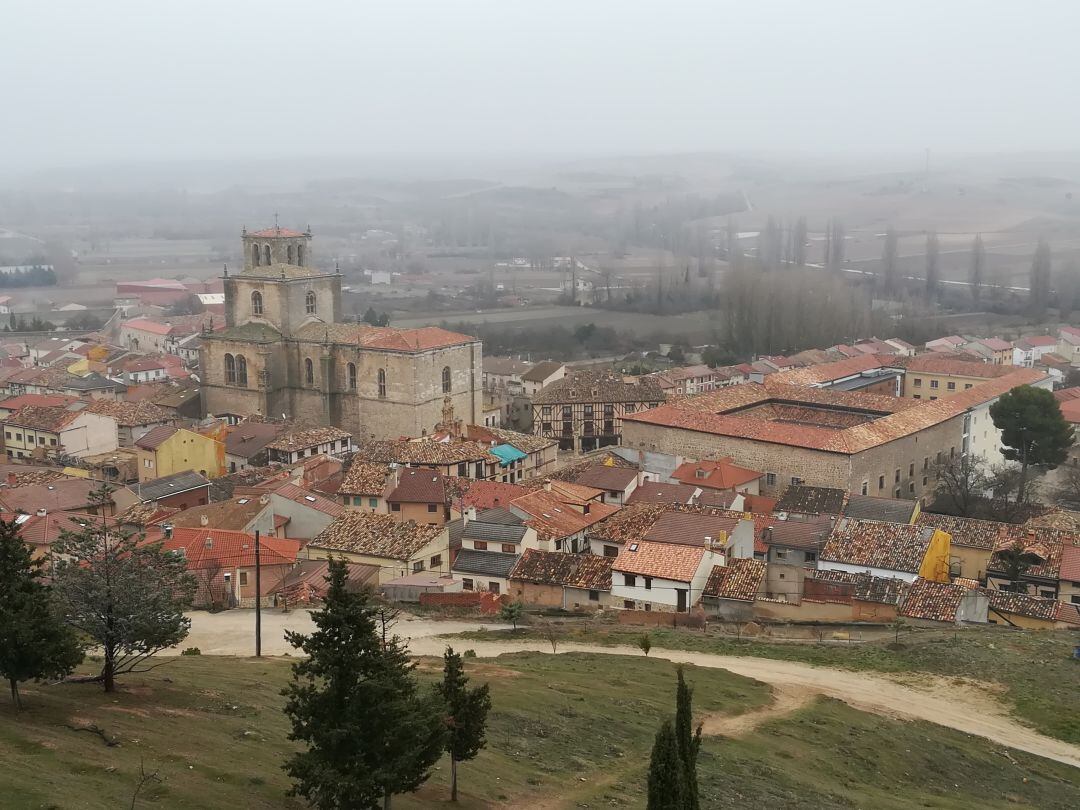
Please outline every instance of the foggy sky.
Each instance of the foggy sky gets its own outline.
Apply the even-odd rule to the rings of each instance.
[[[596,154],[741,149],[876,151],[931,148],[959,151],[1073,149],[1080,145],[1076,43],[1080,6],[1075,0],[830,2],[563,0],[258,0],[101,0],[97,2],[5,0],[0,5],[1,170],[104,161],[377,154]]]

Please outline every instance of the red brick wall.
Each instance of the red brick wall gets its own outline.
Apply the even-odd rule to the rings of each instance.
[[[420,593],[420,605],[427,607],[476,607],[483,613],[491,615],[498,613],[503,603],[509,601],[507,597],[487,592],[462,592],[458,593]]]
[[[618,611],[618,617],[620,625],[645,626],[672,626],[700,628],[704,626],[706,615],[699,609],[691,613],[657,612],[652,611],[622,610]]]

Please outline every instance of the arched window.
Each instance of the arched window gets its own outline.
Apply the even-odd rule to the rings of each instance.
[[[247,387],[248,381],[246,359],[243,355],[239,355],[235,357],[236,373],[236,383],[240,386]]]
[[[357,372],[356,365],[351,362],[347,364],[347,386],[349,390],[354,391],[357,389]]]
[[[294,254],[294,250],[293,245],[289,244],[287,247],[287,263],[291,265],[293,264]]]
[[[236,365],[234,355],[227,353],[224,356],[225,380],[226,384],[236,384]]]
[[[296,263],[299,267],[304,265],[304,247],[301,243],[296,246],[297,251],[296,258]]]
[[[263,313],[263,298],[261,292],[255,290],[251,295],[251,300],[252,314],[260,317]]]
[[[265,244],[263,247],[264,260],[263,263],[268,266],[272,265],[271,252],[271,248],[269,244]]]
[[[309,358],[305,358],[305,381],[307,385],[314,385],[314,370],[313,361]]]
[[[256,267],[260,266],[261,262],[260,257],[260,247],[255,243],[252,247],[252,264]]]
[[[387,394],[386,376],[385,369],[379,368],[377,375],[378,397],[381,399],[386,398]]]
[[[316,304],[316,294],[312,291],[308,291],[306,298],[306,314],[315,314],[317,309]]]
[[[442,393],[450,393],[451,389],[451,371],[449,366],[443,367],[442,376]]]

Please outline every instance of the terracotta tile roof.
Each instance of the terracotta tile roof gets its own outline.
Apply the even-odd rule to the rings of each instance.
[[[719,508],[730,509],[738,497],[746,497],[732,490],[718,490],[705,488],[693,499],[693,503],[704,506],[710,506]]]
[[[226,530],[243,531],[265,510],[270,510],[269,503],[262,503],[259,497],[245,496],[223,501],[195,506],[174,514],[168,519],[168,523],[177,528],[214,528]],[[204,515],[207,520],[206,527],[201,523]]]
[[[90,494],[102,486],[101,482],[80,478],[63,478],[48,483],[12,488],[0,487],[0,505],[13,512],[35,513],[39,509],[50,511],[85,511],[91,504]]]
[[[929,355],[920,355],[906,360],[906,367],[909,372],[992,379],[1008,376],[1016,371],[1016,367],[949,357],[944,357]]]
[[[363,442],[360,446],[360,452],[363,457],[373,462],[407,464],[420,464],[436,466],[458,464],[464,462],[494,460],[489,451],[489,446],[480,442],[466,440],[450,441],[441,441],[428,437],[412,440],[384,440]]]
[[[266,445],[267,449],[290,452],[311,448],[337,441],[351,439],[351,434],[339,428],[327,426],[304,429],[298,429],[289,431],[270,442]]]
[[[515,499],[528,493],[527,489],[518,485],[493,481],[480,481],[452,476],[446,483],[452,498],[452,505],[459,508],[473,507],[480,510],[506,505]]]
[[[27,406],[1,420],[7,425],[41,431],[59,432],[80,415],[80,411],[59,407],[45,407]]]
[[[278,237],[297,238],[310,235],[310,234],[290,229],[284,228],[274,227],[246,233],[246,235],[259,238],[269,238]]]
[[[508,506],[527,515],[526,525],[534,529],[541,540],[559,539],[579,533],[619,510],[617,506],[595,502],[589,504],[589,514],[583,514],[573,507],[566,504],[554,493],[540,489],[514,499]]]
[[[442,504],[447,503],[447,492],[443,475],[436,470],[406,469],[401,469],[398,483],[387,496],[387,502]]]
[[[903,593],[903,580],[887,577],[874,576],[866,572],[854,572],[820,569],[807,574],[818,580],[848,584],[853,585],[852,598],[856,600],[884,604],[897,605]]]
[[[136,318],[122,323],[122,328],[128,328],[159,335],[167,335],[171,333],[172,327],[168,324],[158,322],[143,318]]]
[[[144,449],[155,450],[163,443],[170,438],[180,430],[178,427],[170,425],[160,425],[153,428],[134,442],[136,446]]]
[[[588,537],[590,538],[620,543],[642,539],[660,517],[667,511],[663,505],[648,503],[629,504],[589,528]]]
[[[483,442],[501,444],[508,444],[525,453],[533,453],[558,445],[556,440],[530,434],[526,434],[502,428],[472,425],[466,425],[464,438]]]
[[[674,471],[671,477],[685,484],[699,487],[726,490],[747,484],[763,477],[764,473],[736,465],[730,457],[717,460],[706,459],[694,462],[685,462]]]
[[[1080,386],[1073,387],[1060,389],[1053,392],[1053,396],[1061,403],[1072,400],[1080,399]],[[5,406],[4,403],[0,402],[0,406]]]
[[[666,512],[661,514],[653,525],[641,539],[651,542],[676,543],[698,546],[707,546],[707,537],[720,548],[726,547],[726,540],[738,525],[739,519],[736,513],[721,514],[698,512]]]
[[[1022,532],[1002,539],[994,549],[987,567],[990,572],[1004,573],[1005,568],[1001,562],[1000,553],[1017,545],[1021,546],[1025,551],[1037,555],[1041,561],[1027,568],[1023,578],[1034,577],[1055,580],[1059,578],[1062,554],[1065,545],[1071,545],[1077,542],[1077,536],[1073,531],[1044,528],[1029,528]]]
[[[172,538],[163,540],[164,549],[183,553],[189,570],[224,569],[255,566],[254,536],[243,532],[201,528],[174,528]],[[284,538],[262,537],[260,541],[260,563],[264,566],[293,566],[301,546],[299,541]]]
[[[23,394],[9,397],[0,401],[0,409],[16,412],[27,406],[56,408],[68,406],[78,401],[76,397],[62,394]]]
[[[665,579],[681,582],[690,582],[698,570],[707,552],[704,547],[665,543],[653,543],[641,541],[627,544],[620,552],[612,567],[613,571]]]
[[[522,377],[523,381],[538,382],[543,382],[560,369],[564,364],[557,361],[549,360],[537,363],[524,373]]]
[[[623,491],[638,478],[638,469],[630,467],[605,466],[601,464],[590,467],[577,474],[575,482],[595,488],[610,491]]]
[[[843,511],[847,495],[843,489],[812,486],[806,485],[791,485],[784,492],[776,504],[774,511],[778,513],[787,513],[840,515]]]
[[[575,482],[579,474],[598,466],[638,470],[638,466],[619,455],[606,450],[599,453],[591,454],[581,460],[560,466],[548,476],[552,479]]]
[[[1055,620],[1057,613],[1056,600],[1032,596],[1028,594],[991,589],[982,589],[989,599],[991,612],[1015,614],[1033,618],[1051,621]]]
[[[385,492],[390,471],[388,465],[358,460],[354,460],[346,473],[338,490],[339,494],[380,496]]]
[[[661,387],[653,378],[641,377],[635,382],[626,382],[619,376],[611,372],[589,371],[572,371],[565,377],[550,384],[533,397],[533,404],[594,403],[632,403],[655,404],[665,401],[665,395]]]
[[[796,385],[812,385],[825,383],[860,374],[864,372],[885,367],[897,368],[897,358],[893,357],[891,352],[886,352],[887,357],[876,354],[860,354],[835,361],[783,372],[773,376],[771,380]]]
[[[703,596],[744,601],[754,601],[760,589],[766,573],[766,566],[764,562],[749,558],[730,559],[727,565],[713,567],[703,591]]]
[[[695,493],[696,487],[684,484],[670,484],[648,481],[637,486],[626,501],[631,504],[651,503],[656,504],[679,503],[688,504]]]
[[[536,584],[553,585],[589,590],[609,591],[611,586],[611,572],[614,558],[585,554],[574,554],[526,549],[508,577],[512,580],[517,580]]]
[[[907,573],[918,573],[928,548],[933,531],[930,527],[925,527],[843,518],[836,524],[820,554],[820,560]]]
[[[136,503],[116,516],[117,523],[144,527],[167,521],[169,517],[179,512],[176,508],[157,506],[151,503]]]
[[[1057,604],[1057,612],[1055,618],[1057,622],[1065,623],[1073,625],[1080,625],[1080,605],[1070,604],[1058,601]]]
[[[94,401],[85,409],[89,412],[108,416],[116,420],[118,425],[129,427],[147,425],[172,421],[175,417],[164,409],[148,401],[130,402],[132,401],[98,399]]]
[[[975,549],[991,550],[1004,542],[1010,542],[1023,536],[1026,532],[1023,527],[1012,524],[924,512],[916,519],[916,525],[936,528],[948,532],[951,536],[951,544]]]
[[[350,511],[339,517],[309,543],[309,547],[385,558],[395,560],[406,560],[435,540],[445,531],[445,527],[422,525],[409,521],[399,523],[390,515]]]
[[[1041,336],[1030,336],[1022,338],[1015,342],[1015,346],[1022,349],[1039,347],[1056,346],[1058,341],[1055,337],[1047,335]]]
[[[225,438],[225,448],[227,454],[249,459],[266,449],[268,444],[276,439],[287,428],[280,424],[261,422],[244,422],[230,428]]]
[[[105,525],[114,529],[119,522],[114,518],[107,518],[75,512],[53,511],[42,515],[32,514],[19,524],[19,534],[28,543],[39,546],[50,546],[60,538],[62,532],[79,532],[88,525],[92,524],[98,527]]]
[[[1074,543],[1068,544],[1063,547],[1059,572],[1059,579],[1076,583],[1080,583],[1080,545],[1074,539]]]
[[[542,484],[545,491],[549,491],[563,503],[572,504],[580,506],[596,501],[604,494],[603,490],[581,484],[557,480],[547,479]]]
[[[918,578],[908,588],[900,610],[901,615],[911,618],[953,623],[957,618],[957,612],[965,595],[970,591],[961,585],[937,582]]]
[[[297,337],[302,340],[323,342],[327,339],[334,343],[356,345],[367,349],[411,353],[476,342],[475,337],[433,326],[410,329],[401,329],[390,327],[378,327],[361,324],[310,323],[296,330]]]
[[[282,497],[301,505],[334,517],[339,517],[347,512],[346,508],[341,504],[312,491],[304,489],[292,483],[287,483],[273,489],[273,495]]]

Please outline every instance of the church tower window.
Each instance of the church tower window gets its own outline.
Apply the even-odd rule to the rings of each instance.
[[[379,368],[377,375],[378,397],[381,399],[385,399],[387,395],[386,374],[385,369]]]
[[[304,246],[301,244],[297,244],[297,249],[296,264],[299,266],[304,266]]]
[[[305,381],[308,386],[314,385],[314,370],[313,361],[309,358],[305,358],[304,365],[305,363]]]
[[[447,394],[451,392],[451,371],[449,366],[445,366],[442,371],[442,392]]]
[[[350,362],[347,366],[347,386],[350,391],[355,391],[357,388],[357,372],[356,365]]]
[[[287,246],[287,263],[291,265],[293,264],[294,256],[294,248],[291,244]]]
[[[252,263],[254,267],[259,267],[261,263],[260,254],[260,247],[256,244],[252,246]]]
[[[317,310],[316,294],[312,291],[309,291],[306,296],[306,314],[315,314]]]
[[[263,298],[261,292],[255,291],[251,294],[252,314],[258,316],[263,315]]]
[[[248,381],[246,358],[242,355],[237,355],[235,359],[236,369],[236,383],[240,386],[247,387]]]
[[[263,263],[269,267],[272,263],[271,252],[271,248],[270,244],[265,244],[263,247],[264,260]]]
[[[236,365],[234,356],[227,352],[224,357],[225,380],[226,384],[236,384]]]

